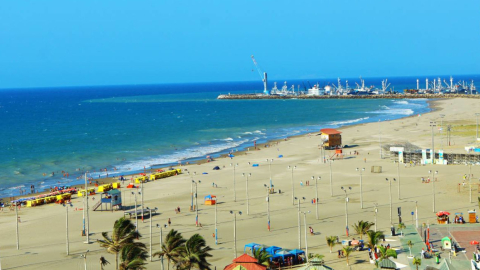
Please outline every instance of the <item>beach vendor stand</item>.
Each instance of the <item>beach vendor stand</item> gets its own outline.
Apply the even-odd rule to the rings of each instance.
[[[212,195],[208,195],[204,197],[204,201],[205,205],[215,205],[216,203],[216,196]]]
[[[448,212],[444,211],[440,211],[436,213],[437,217],[437,220],[438,224],[446,224],[448,219],[448,216],[451,214]]]
[[[88,188],[87,191],[89,195],[89,196],[97,194],[95,193],[95,189],[93,186],[92,188]],[[80,197],[84,197],[85,195],[85,190],[83,189],[84,190],[79,190],[77,196]]]
[[[469,222],[470,223],[474,223],[478,222],[476,220],[476,210],[470,210],[469,212],[468,210]]]
[[[106,185],[102,185],[98,187],[98,193],[101,193],[106,192],[112,189],[112,187],[113,189],[112,184],[104,184]]]

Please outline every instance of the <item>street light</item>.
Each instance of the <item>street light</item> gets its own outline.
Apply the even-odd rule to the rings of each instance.
[[[167,224],[165,224],[162,226],[158,224],[156,225],[160,230],[160,251],[162,251],[163,241],[163,228],[166,228],[167,226]],[[164,270],[163,256],[160,257],[161,261],[161,264],[162,270]]]
[[[240,215],[243,213],[240,211],[236,212],[238,211],[230,211],[230,214],[233,214],[234,218],[234,258],[237,258],[237,254],[236,241],[236,214],[238,213]]]
[[[273,186],[272,178],[271,165],[273,161],[273,159],[266,159],[267,162],[269,162],[269,166],[270,182],[270,188],[274,187]]]
[[[288,169],[291,169],[291,174],[292,190],[292,205],[294,205],[295,196],[294,195],[294,175],[293,173],[295,168],[296,170],[297,166],[288,166]]]
[[[435,200],[436,202],[435,197],[435,175],[433,174],[438,174],[438,171],[429,170],[429,174],[430,172],[432,175],[432,181],[433,185],[432,186],[433,202],[433,211],[435,214]]]
[[[191,184],[191,204],[190,211],[194,210],[193,209],[193,180],[194,182],[193,176],[196,175],[196,172],[193,172],[193,175],[190,175],[190,172],[187,172],[187,174],[191,176],[192,183]]]
[[[400,163],[399,161],[395,161],[393,162],[397,163],[397,170],[398,186],[398,198],[400,201],[401,196],[400,198]]]
[[[303,197],[299,198],[295,197],[295,200],[298,200],[298,234],[299,246],[299,250],[301,250],[301,208],[300,210],[301,203],[301,199],[305,200],[305,197]]]
[[[84,259],[84,269],[87,270],[87,254],[89,251],[88,249],[85,253],[80,256],[80,257]]]
[[[352,190],[352,188],[350,187],[345,187],[345,189],[342,185],[341,189],[345,192],[345,207],[346,223],[346,233],[347,237],[349,236],[348,219],[348,207],[347,205],[349,201],[349,199],[347,195],[347,190]]]
[[[158,211],[157,210],[159,209],[156,207],[153,209],[148,208],[150,207],[146,207],[147,208],[145,209],[149,211],[150,227],[150,261],[152,262],[153,257],[152,254],[153,254],[152,251],[152,244],[153,240],[152,236],[153,238],[152,231],[152,219],[153,221],[152,214],[152,210]]]
[[[330,177],[330,186],[331,196],[333,196],[333,192],[332,177],[333,177],[332,172],[332,163],[335,161],[330,159],[329,160]]]
[[[395,178],[388,180],[390,179],[386,178],[386,181],[389,182],[389,190],[390,206],[390,221],[391,225],[393,224],[392,215],[392,199],[391,186],[392,180],[395,181],[397,180]]]
[[[301,213],[305,214],[304,215],[304,219],[305,233],[305,247],[306,261],[308,264],[308,249],[307,234],[308,236],[307,231],[307,227],[306,214],[309,213],[310,213],[310,211],[306,211]]]
[[[480,113],[475,113],[476,117],[476,140],[474,141],[478,141],[478,117],[480,114]]]
[[[316,211],[316,217],[317,221],[319,219],[318,208],[318,187],[317,183],[318,181],[316,180],[321,180],[321,176],[318,176],[316,179],[313,175],[312,177],[311,177],[313,181],[315,178],[315,187],[316,193],[315,191],[316,195],[315,201]]]
[[[197,227],[199,223],[198,216],[198,192],[197,194],[198,187],[198,183],[196,181],[192,180],[192,183],[195,184],[195,204],[196,220],[196,225]]]
[[[138,233],[138,219],[137,204],[137,193],[135,192],[131,192],[132,195],[134,195],[135,201],[135,225],[137,233]],[[142,192],[138,192],[139,195]]]
[[[432,164],[435,164],[435,158],[434,141],[434,127],[436,126],[436,122],[432,121],[431,123],[430,121],[430,126],[432,129]]]
[[[415,216],[416,225],[417,230],[418,228],[418,201],[415,201],[415,212],[416,218]]]
[[[366,171],[365,170],[365,168],[359,169],[360,168],[356,168],[356,171],[360,172],[360,195],[361,209],[363,209],[363,193],[362,176],[362,172]]]
[[[270,230],[270,213],[269,202],[269,198],[270,190],[266,184],[264,184],[264,188],[265,187],[267,191],[267,195],[266,199],[267,203],[267,226],[269,232]]]
[[[379,138],[380,154],[380,159],[383,159],[382,145],[381,138],[381,120],[379,120]]]
[[[234,191],[234,202],[236,202],[236,185],[235,172],[235,168],[240,164],[236,163],[237,164],[230,163],[230,166],[233,167],[233,185],[234,189],[233,187]]]
[[[251,178],[251,173],[242,173],[242,176],[246,177],[246,197],[247,211],[247,215],[249,215],[249,202],[248,185],[248,180],[250,176]]]
[[[374,207],[375,221],[375,232],[377,232],[377,219],[378,207],[378,203],[374,203]]]
[[[469,194],[470,192],[469,197],[470,195],[469,201],[471,204],[472,200],[472,190],[471,175],[472,175],[471,170],[472,165],[471,163],[467,165],[469,165],[469,177],[468,175],[469,181]]]

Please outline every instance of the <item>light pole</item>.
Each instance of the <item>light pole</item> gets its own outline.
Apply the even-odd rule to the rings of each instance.
[[[305,214],[304,215],[304,219],[305,233],[305,256],[307,264],[308,262],[308,249],[307,234],[308,236],[307,231],[307,227],[306,214],[309,213],[310,213],[310,211],[306,211],[301,213]]]
[[[89,251],[88,249],[85,253],[80,256],[80,257],[84,259],[84,269],[87,270],[87,254]]]
[[[432,164],[435,164],[435,157],[434,140],[434,127],[436,126],[436,122],[432,121],[434,122],[430,122],[430,126],[432,129]]]
[[[215,204],[215,244],[218,245],[218,237],[217,222],[217,210],[218,200],[216,197]]]
[[[20,203],[21,202],[16,202],[15,204],[15,208],[16,224],[16,238],[17,250],[19,250],[19,227],[18,222],[19,224],[18,217],[18,206]]]
[[[266,184],[264,184],[264,188],[265,187],[267,191],[267,195],[266,199],[267,203],[267,226],[269,232],[270,230],[270,215],[269,198],[270,190]]]
[[[230,211],[230,214],[233,214],[234,218],[234,231],[233,229],[234,235],[234,258],[237,258],[237,254],[236,241],[236,214],[238,213],[240,216],[242,213],[241,211],[235,212],[237,211]]]
[[[301,250],[301,208],[300,210],[301,203],[301,199],[305,200],[305,197],[303,197],[299,198],[295,197],[296,200],[298,200],[298,234],[299,246],[299,250]]]
[[[251,173],[242,173],[243,176],[246,177],[246,199],[247,211],[247,215],[249,215],[249,200],[248,185],[248,181],[250,176],[251,178]]]
[[[347,190],[352,190],[352,188],[350,187],[345,187],[345,189],[342,185],[341,189],[345,192],[345,208],[346,224],[346,233],[347,237],[349,236],[348,219],[348,205],[349,199],[347,195]]]
[[[295,196],[294,195],[294,169],[298,168],[296,167],[298,166],[288,166],[288,169],[291,169],[291,175],[292,191],[292,205],[294,205]]]
[[[391,225],[393,225],[392,214],[392,198],[391,185],[392,181],[396,181],[396,179],[395,178],[388,180],[390,179],[386,178],[386,181],[389,182],[389,191],[390,207],[390,221]]]
[[[363,181],[362,172],[366,171],[365,170],[365,168],[359,169],[360,168],[356,168],[356,172],[357,170],[360,174],[360,195],[361,209],[363,209],[363,188],[362,181],[363,183],[362,179]]]
[[[383,152],[382,148],[381,135],[381,120],[379,120],[379,138],[380,154],[380,159],[383,159]]]
[[[470,196],[469,201],[471,204],[472,200],[472,190],[471,175],[472,175],[471,170],[472,165],[470,162],[469,167],[469,194],[470,192],[469,196]]]
[[[144,180],[139,181],[141,182],[141,191],[140,189],[141,195],[140,193],[141,197],[141,206],[142,220],[142,224],[144,221],[144,198],[143,200],[144,196],[144,192],[143,185]]]
[[[195,204],[196,220],[196,225],[197,227],[199,223],[198,210],[198,192],[197,194],[198,188],[198,183],[194,180],[192,180],[192,183],[195,184]]]
[[[318,180],[321,180],[321,176],[316,177],[312,176],[312,180],[316,179],[315,180],[315,187],[316,193],[315,191],[316,195],[315,201],[316,211],[316,217],[317,221],[319,219],[318,208]]]
[[[236,185],[235,170],[236,172],[235,168],[240,164],[236,163],[237,164],[230,163],[230,166],[233,167],[233,182],[234,198],[234,202],[236,202]]]
[[[330,159],[329,160],[330,177],[330,186],[331,196],[333,196],[333,190],[332,177],[333,179],[332,170],[332,164],[334,161]]]
[[[150,227],[150,261],[152,262],[153,257],[152,254],[153,254],[152,251],[153,235],[152,234],[152,224],[153,220],[152,215],[152,209],[151,209],[148,207],[145,208],[149,211]],[[157,209],[159,208],[155,207],[154,211],[159,210]]]
[[[134,195],[135,201],[135,225],[137,233],[138,233],[138,218],[137,203],[137,192],[131,192],[132,195]],[[141,193],[139,192],[138,192],[139,194]]]
[[[269,166],[270,182],[270,188],[274,187],[273,186],[272,175],[271,169],[271,165],[273,161],[273,159],[266,159],[267,162],[269,162]]]
[[[191,204],[190,211],[193,211],[193,180],[194,182],[193,176],[197,175],[196,174],[196,172],[193,172],[193,175],[191,175],[190,174],[190,172],[187,172],[189,176],[190,175],[191,177],[192,182],[191,185]]]
[[[416,223],[416,227],[418,230],[418,201],[415,201],[415,212],[416,218],[415,216]]]
[[[64,207],[66,208],[66,245],[67,257],[69,254],[69,230],[68,213],[68,206]],[[1,270],[1,266],[0,269]]]
[[[478,117],[480,114],[480,113],[475,113],[476,117],[476,140],[474,141],[478,141]]]
[[[435,214],[435,200],[436,202],[435,197],[435,174],[438,174],[438,171],[429,170],[429,174],[430,172],[432,176],[432,186],[433,202],[433,211]]]
[[[439,133],[441,133],[441,142],[442,150],[444,145],[443,142],[444,137],[443,134],[443,129],[444,131],[443,124],[443,119],[445,116],[444,114],[440,114],[441,120],[441,130],[440,128]]]
[[[378,203],[374,203],[374,207],[375,223],[375,232],[377,232],[377,219],[378,207]]]
[[[156,226],[160,229],[160,251],[162,251],[163,241],[163,228],[166,228],[167,226],[167,224],[165,224],[162,226],[161,227],[158,223]],[[161,261],[161,266],[162,270],[164,270],[163,256],[160,257]]]
[[[396,161],[397,165],[397,170],[398,186],[398,199],[399,201],[401,197],[400,193],[401,195],[400,188],[400,162],[398,161]]]
[[[87,238],[85,243],[88,244],[90,244],[89,237],[89,208],[88,203],[89,205],[88,198],[88,190],[87,179],[87,175],[85,172],[85,200],[84,213],[86,212],[86,229],[85,233]],[[85,214],[84,216],[84,225],[85,223]],[[85,228],[85,225],[84,226]]]

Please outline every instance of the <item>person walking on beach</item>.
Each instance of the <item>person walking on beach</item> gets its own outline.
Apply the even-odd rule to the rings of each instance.
[[[171,224],[171,220],[172,219],[168,218],[168,225],[170,228]]]

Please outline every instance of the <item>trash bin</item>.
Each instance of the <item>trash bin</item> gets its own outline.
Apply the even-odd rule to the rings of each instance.
[[[282,193],[280,189],[278,191],[280,195]]]
[[[395,229],[392,225],[391,230],[391,235],[393,236],[397,235],[395,233]]]

